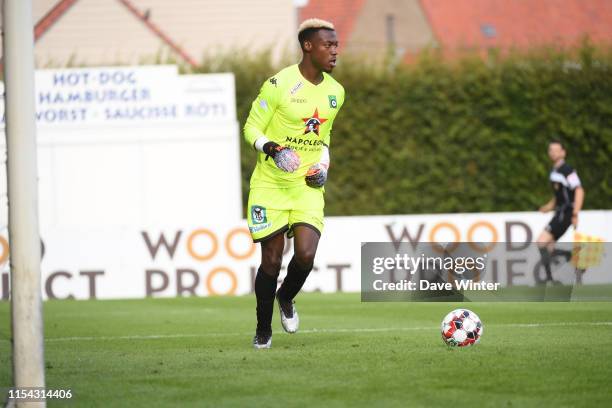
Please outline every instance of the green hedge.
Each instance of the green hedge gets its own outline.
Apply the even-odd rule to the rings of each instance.
[[[547,140],[559,136],[568,146],[568,163],[577,168],[586,190],[585,209],[612,209],[612,54],[609,49],[598,49],[585,42],[579,49],[564,51],[545,49],[499,58],[492,54],[488,59],[466,57],[458,61],[446,62],[435,54],[424,54],[416,64],[374,64],[345,55],[334,75],[346,88],[346,103],[335,121],[331,149],[332,165],[326,191],[326,215],[351,215],[497,211],[527,211],[536,209],[553,195],[546,179],[550,166],[546,153]],[[235,73],[239,122],[243,125],[262,82],[289,62],[272,65],[268,54],[248,57],[217,58],[203,64],[198,72],[231,71]],[[248,193],[248,181],[255,162],[255,155],[243,141],[241,157],[244,201]]]

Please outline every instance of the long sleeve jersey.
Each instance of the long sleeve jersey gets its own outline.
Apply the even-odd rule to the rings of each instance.
[[[265,154],[259,152],[256,166],[251,178],[251,187],[291,187],[305,184],[304,176],[311,165],[320,162],[323,146],[329,146],[333,122],[344,101],[344,88],[330,75],[323,73],[323,81],[316,86],[304,78],[296,64],[282,70],[264,83],[257,98],[253,101],[249,116],[244,127],[244,136],[248,144],[253,146],[256,140],[263,136],[280,145],[294,149],[300,157],[300,168],[291,174],[278,169],[272,159],[267,159]]]

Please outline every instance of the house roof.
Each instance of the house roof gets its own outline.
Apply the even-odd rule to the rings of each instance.
[[[575,43],[587,35],[595,42],[612,42],[612,1],[606,0],[539,0],[535,1],[521,0],[421,0],[421,4],[439,44],[447,50],[455,50],[463,48],[508,47],[526,48],[533,45],[555,44],[568,45]]]
[[[192,57],[180,46],[174,41],[158,26],[149,20],[147,14],[142,12],[129,0],[118,0],[133,16],[143,24],[156,36],[160,39],[182,58],[192,66],[197,66],[196,60]],[[35,42],[39,39],[49,30],[53,27],[53,25],[79,0],[60,0],[35,24]]]
[[[55,22],[65,14],[78,0],[61,0],[52,8],[35,24],[34,35],[35,41],[37,40],[55,24]]]
[[[366,0],[323,0],[325,1],[310,0],[306,6],[300,9],[299,14],[299,18],[300,22],[309,18],[320,18],[326,20],[331,21],[334,25],[338,34],[338,40],[341,46],[349,39],[356,20],[363,7]]]
[[[158,37],[187,62],[194,67],[198,65],[196,60],[191,56],[176,42],[171,39],[169,35],[164,32],[160,27],[149,20],[147,13],[140,11],[130,0],[117,0],[123,5],[139,20],[154,34]]]

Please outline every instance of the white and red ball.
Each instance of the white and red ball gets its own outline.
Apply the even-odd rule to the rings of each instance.
[[[478,343],[483,333],[483,326],[479,317],[473,312],[467,309],[456,309],[446,315],[442,322],[441,329],[442,338],[446,345],[456,347],[465,347]]]

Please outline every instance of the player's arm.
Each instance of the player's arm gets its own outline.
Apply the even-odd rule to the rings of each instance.
[[[572,218],[572,224],[576,229],[578,222],[578,215],[583,206],[584,198],[585,193],[580,180],[576,172],[572,171],[567,177],[568,184],[574,191],[574,198]]]
[[[328,171],[330,164],[329,146],[331,139],[331,133],[333,126],[333,121],[330,125],[330,130],[324,137],[321,157],[318,163],[310,167],[306,175],[305,179],[308,186],[316,188],[321,187],[324,185],[327,179]],[[344,92],[343,88],[338,102],[337,108],[340,109],[344,101]]]
[[[325,145],[323,145],[320,161],[314,165],[310,167],[306,174],[305,180],[307,185],[311,187],[316,188],[322,187],[325,183],[327,179],[327,174],[330,163],[329,148]]]
[[[550,211],[554,209],[555,208],[556,200],[554,196],[551,200],[539,208],[539,211],[545,213]]]
[[[280,145],[270,140],[264,133],[273,117],[276,110],[280,102],[279,87],[276,78],[272,78],[264,83],[257,98],[253,101],[250,112],[244,127],[244,135],[246,142],[257,150],[267,155],[267,157],[272,157],[277,167],[286,172],[294,172],[299,166],[299,157],[294,150]]]
[[[579,187],[575,189],[574,206],[574,214],[578,214],[582,208],[584,200],[585,192],[583,187]]]
[[[572,217],[572,224],[576,227],[577,227],[578,221],[578,215],[583,206],[585,191],[584,193],[584,188],[580,186],[575,190],[574,205]]]
[[[273,77],[263,84],[257,97],[252,103],[248,118],[244,127],[244,136],[247,143],[257,149],[256,142],[262,138],[266,138],[265,132],[279,104],[279,94],[277,86],[277,82]]]

